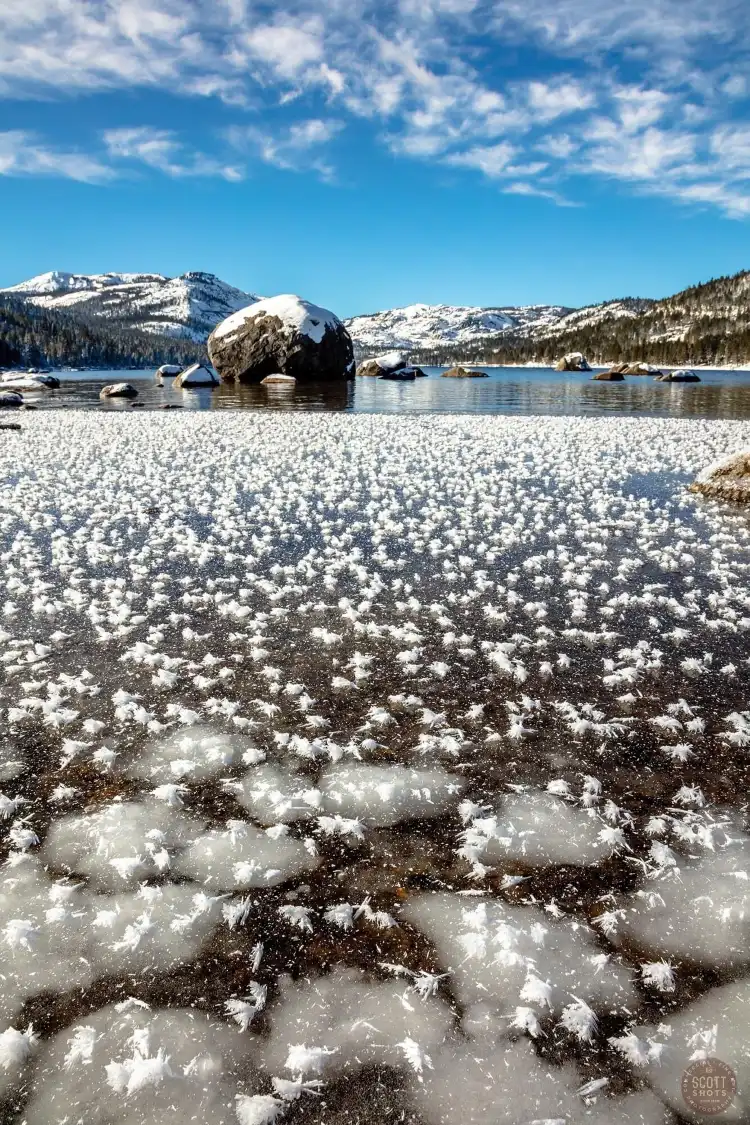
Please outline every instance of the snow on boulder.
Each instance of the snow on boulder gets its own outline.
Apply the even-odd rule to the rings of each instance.
[[[403,353],[396,351],[392,351],[380,356],[365,360],[357,367],[357,376],[364,376],[379,377],[386,373],[395,372],[407,368],[409,364],[408,357]]]
[[[218,386],[220,381],[215,372],[203,365],[196,363],[187,368],[179,374],[175,380],[174,386],[179,388],[190,387]]]
[[[156,374],[160,377],[173,377],[179,375],[183,369],[180,365],[170,364],[164,364],[158,368]]]
[[[134,398],[138,396],[138,391],[132,384],[125,382],[104,386],[100,392],[99,399],[120,398]]]
[[[579,352],[574,352],[565,354],[555,365],[555,370],[560,371],[590,371],[591,367],[583,354]]]
[[[713,499],[746,503],[750,503],[750,448],[732,455],[708,466],[690,487],[692,491]]]
[[[23,406],[24,401],[22,394],[16,391],[8,391],[0,394],[0,409],[13,409]]]
[[[342,322],[331,312],[292,295],[281,295],[254,303],[228,317],[215,328],[208,341],[209,358],[223,379],[256,384],[269,375],[286,374],[302,381],[345,379],[353,376],[355,367],[352,341]]]

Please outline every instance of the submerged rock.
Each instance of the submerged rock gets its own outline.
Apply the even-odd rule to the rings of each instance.
[[[211,361],[224,380],[259,384],[266,376],[279,373],[292,376],[301,381],[345,379],[354,375],[355,365],[352,341],[342,322],[331,312],[292,295],[282,295],[257,302],[233,314],[215,328],[208,341],[208,350]]]
[[[750,503],[750,450],[744,450],[712,464],[700,474],[694,483],[690,486],[690,490],[710,498],[745,503]]]
[[[585,356],[579,352],[574,352],[565,354],[555,365],[555,370],[560,371],[590,371],[591,368]]]
[[[488,373],[481,371],[469,369],[460,366],[455,366],[442,373],[442,378],[488,378]]]
[[[138,396],[138,390],[130,383],[123,382],[104,386],[100,392],[99,399],[118,398],[134,398]]]
[[[675,371],[659,374],[655,381],[664,382],[678,382],[682,383],[693,382],[697,382],[701,381],[700,377],[694,371],[686,369],[679,369]]]
[[[295,377],[279,373],[275,373],[267,376],[261,380],[261,385],[284,385],[293,386],[297,383]]]
[[[613,369],[595,374],[592,379],[596,381],[624,381],[625,376],[622,372],[616,369]]]

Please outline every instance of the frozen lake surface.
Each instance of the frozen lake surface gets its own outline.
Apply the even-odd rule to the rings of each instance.
[[[129,381],[136,386],[143,409],[158,409],[169,403],[190,410],[267,409],[286,411],[342,411],[402,413],[478,413],[611,415],[636,414],[669,417],[750,418],[750,371],[700,371],[700,384],[661,384],[646,376],[627,377],[623,383],[594,382],[590,373],[561,373],[545,368],[486,368],[488,379],[441,379],[442,368],[425,368],[428,377],[405,383],[362,377],[342,383],[255,386],[225,384],[215,389],[178,390],[168,378],[162,387],[157,386],[153,372],[116,371],[59,373],[64,382],[60,389],[24,396],[41,408],[63,406],[107,410],[132,410],[129,400],[99,401],[99,389],[110,382]]]
[[[716,1055],[736,1071],[739,1091],[728,1121],[750,1116],[750,831],[748,826],[750,517],[691,495],[685,487],[710,461],[750,443],[749,422],[696,419],[414,416],[228,411],[156,413],[128,409],[96,413],[71,409],[17,415],[23,430],[1,434],[0,763],[0,1118],[15,1123],[290,1125],[435,1125],[583,1121],[603,1125],[666,1125],[687,1119],[679,1081],[690,1058]]]

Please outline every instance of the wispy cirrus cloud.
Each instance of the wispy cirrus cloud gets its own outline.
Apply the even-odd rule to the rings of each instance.
[[[193,150],[170,129],[110,129],[87,155],[62,151],[36,137],[28,154],[6,155],[0,169],[21,174],[55,174],[102,182],[135,166],[174,177],[215,176],[230,180],[243,176],[245,159],[334,179],[330,146],[344,125],[357,120],[396,156],[485,177],[501,189],[565,203],[580,176],[604,178],[626,190],[666,196],[686,205],[714,207],[732,216],[746,215],[747,141],[737,117],[750,93],[745,76],[750,60],[750,7],[738,0],[628,0],[617,7],[580,0],[277,0],[271,8],[264,0],[6,0],[0,7],[0,97],[85,96],[94,91],[145,88],[191,98],[219,99],[239,115],[233,128],[218,127]],[[521,45],[539,64],[524,77],[505,60]]]
[[[108,156],[116,161],[124,160],[138,162],[174,178],[195,177],[216,177],[237,182],[245,176],[242,167],[196,151],[189,151],[172,131],[144,127],[109,129],[102,134]]]
[[[240,152],[254,154],[267,164],[289,171],[313,171],[323,180],[331,180],[334,175],[333,166],[317,154],[344,128],[343,123],[333,119],[327,120],[313,118],[294,123],[283,129],[276,129],[273,133],[256,125],[234,126],[227,129],[225,135],[231,146]]]
[[[0,132],[0,175],[21,176],[46,176],[61,177],[92,184],[103,183],[115,177],[107,164],[88,154],[49,146],[33,133],[21,130]]]

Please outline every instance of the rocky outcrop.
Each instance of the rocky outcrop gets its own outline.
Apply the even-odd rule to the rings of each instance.
[[[624,381],[625,377],[623,373],[618,370],[613,369],[601,372],[592,376],[593,381]]]
[[[658,375],[655,381],[661,382],[680,383],[692,383],[701,381],[700,377],[694,371],[685,369],[680,369],[673,371]]]
[[[218,386],[220,381],[216,373],[205,366],[196,363],[187,368],[183,371],[175,378],[174,387],[179,388],[206,387]]]
[[[121,398],[135,398],[139,395],[137,390],[132,384],[125,382],[108,385],[102,388],[99,395],[100,399]]]
[[[581,371],[590,371],[591,368],[585,356],[579,352],[574,352],[565,354],[555,365],[555,370],[560,371],[568,371],[572,372]]]
[[[750,505],[750,449],[732,455],[707,467],[690,487],[691,491],[713,499],[731,501]]]
[[[301,382],[347,379],[354,375],[355,367],[352,341],[342,322],[331,312],[292,295],[283,295],[253,303],[229,317],[215,328],[208,340],[208,352],[212,363],[223,380],[259,384],[266,376],[279,373],[289,375]]]
[[[482,371],[467,369],[461,366],[455,366],[442,373],[442,378],[489,378],[488,374]]]

